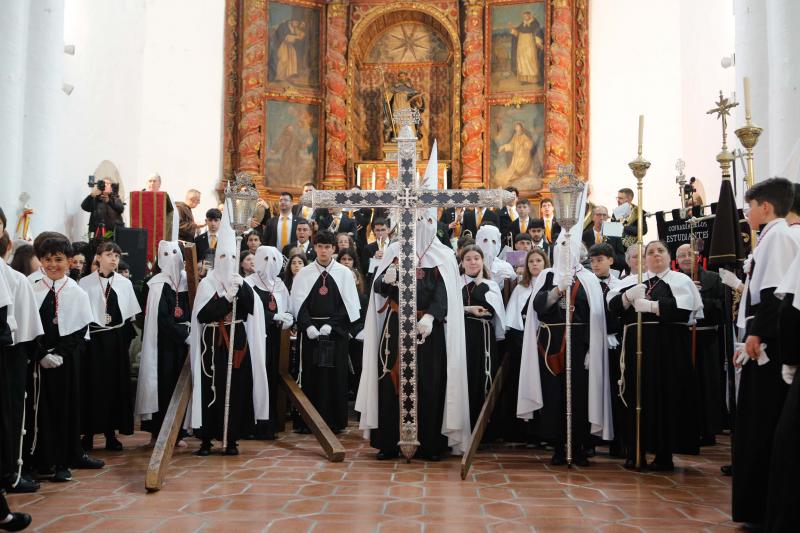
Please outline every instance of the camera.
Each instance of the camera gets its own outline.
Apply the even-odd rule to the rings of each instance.
[[[96,184],[96,179],[94,175],[89,175],[87,184],[90,188],[94,188]]]
[[[105,189],[105,182],[104,180],[100,180],[96,182],[96,186],[99,191],[104,191]]]

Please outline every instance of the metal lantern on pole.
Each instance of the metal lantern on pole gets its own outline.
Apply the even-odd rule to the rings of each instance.
[[[225,200],[225,214],[236,234],[236,251],[241,250],[242,234],[250,227],[250,223],[255,212],[259,198],[257,191],[250,175],[244,172],[235,173],[235,180],[229,180],[224,192]],[[234,298],[232,304],[231,320],[229,340],[223,428],[223,438],[222,449],[224,454],[227,447],[230,403],[231,380],[232,376],[234,344],[235,329],[238,298]]]
[[[559,165],[556,180],[550,187],[553,197],[555,216],[564,231],[564,239],[559,245],[565,247],[566,253],[562,256],[569,258],[566,268],[566,272],[572,272],[576,265],[572,265],[571,242],[570,231],[577,223],[585,201],[584,192],[586,184],[574,175],[574,165]],[[565,356],[566,388],[566,459],[568,467],[572,465],[572,370],[571,359],[572,353],[571,340],[572,304],[570,300],[572,281],[563,294],[562,305],[565,309],[565,338],[566,352]],[[555,250],[554,257],[559,253]]]

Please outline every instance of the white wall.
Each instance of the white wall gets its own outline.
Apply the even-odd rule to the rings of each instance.
[[[704,113],[713,106],[721,88],[727,95],[733,91],[734,70],[720,67],[720,58],[733,52],[733,17],[731,0],[718,0],[661,2],[634,0],[597,0],[590,3],[590,175],[595,203],[614,208],[617,189],[624,187],[635,189],[636,181],[626,164],[636,157],[638,114],[645,114],[645,123],[643,156],[652,163],[644,181],[644,207],[650,211],[676,208],[679,202],[675,176],[675,162],[680,157],[687,162],[686,175],[699,177],[705,184],[708,200],[716,200],[721,174],[715,158],[721,147],[720,123]],[[655,223],[648,235],[655,236]]]

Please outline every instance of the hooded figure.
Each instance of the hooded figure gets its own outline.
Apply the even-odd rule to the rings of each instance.
[[[189,319],[188,296],[182,252],[177,241],[161,241],[158,246],[157,262],[160,272],[152,277],[148,282],[149,291],[146,305],[135,412],[142,420],[154,439],[159,433],[164,417],[186,357],[187,351],[186,343],[189,335]]]
[[[573,307],[571,336],[572,402],[572,445],[575,464],[588,464],[585,451],[591,446],[590,434],[608,441],[613,439],[613,429],[605,316],[605,306],[599,281],[595,275],[581,266],[581,226],[577,223],[570,232],[570,247],[566,246],[566,233],[561,232],[554,247],[554,266],[545,270],[536,278],[526,314],[518,392],[517,416],[526,420],[534,419],[533,430],[537,437],[551,442],[556,446],[551,464],[560,465],[565,463],[566,403],[565,370],[566,366],[565,315],[562,293],[570,282],[570,302]],[[583,220],[582,211],[576,220]]]
[[[516,280],[517,276],[512,266],[504,260],[499,258],[498,256],[502,248],[502,237],[500,231],[496,226],[490,225],[485,225],[480,227],[475,236],[475,242],[481,249],[484,253],[484,262],[491,277],[499,286],[503,285],[506,279]]]
[[[469,411],[464,335],[464,315],[458,268],[453,251],[437,240],[436,210],[418,211],[416,232],[417,266],[417,335],[422,338],[417,347],[417,421],[419,446],[417,456],[437,461],[450,446],[454,454],[462,454],[468,449],[471,433]],[[399,411],[398,312],[397,261],[400,243],[393,243],[388,247],[377,270],[365,321],[362,373],[355,407],[361,414],[359,426],[374,447],[380,450],[378,459],[388,459],[399,455]],[[424,186],[436,189],[433,173],[427,170]]]
[[[269,386],[272,391],[277,391],[278,382],[281,331],[288,329],[293,325],[294,321],[293,317],[289,311],[290,295],[288,290],[279,276],[283,266],[284,258],[277,248],[270,246],[260,246],[255,253],[255,272],[246,278],[245,282],[252,287],[263,306],[266,336],[266,364]],[[254,433],[256,437],[271,440],[275,438],[275,426],[272,415],[268,421],[258,424]],[[276,394],[272,394],[270,398],[270,413],[276,413]]]
[[[193,307],[190,335],[190,360],[192,365],[193,387],[190,421],[192,427],[197,429],[203,441],[197,455],[210,455],[211,440],[223,438],[224,411],[230,335],[234,335],[227,449],[223,452],[228,455],[238,455],[236,440],[249,425],[269,418],[269,391],[265,361],[266,349],[265,342],[266,336],[263,305],[255,296],[253,290],[238,273],[238,253],[235,234],[226,215],[222,219],[216,246],[214,270],[199,283]],[[237,299],[236,317],[231,316],[234,299]],[[252,398],[252,412],[248,407]]]

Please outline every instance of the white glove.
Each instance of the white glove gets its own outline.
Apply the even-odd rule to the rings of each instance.
[[[319,330],[319,334],[322,336],[329,336],[332,330],[331,326],[327,324],[324,324]]]
[[[355,339],[358,341],[364,341],[365,330],[363,329],[356,335]]]
[[[320,332],[317,328],[312,325],[313,326],[309,326],[306,330],[306,334],[308,338],[312,340],[316,340],[319,336]]]
[[[646,288],[645,285],[640,283],[640,284],[635,285],[629,289],[624,293],[626,298],[628,302],[633,303],[645,297]]]
[[[279,313],[274,317],[275,321],[280,322],[283,330],[289,329],[293,325],[294,321],[293,316],[289,313]]]
[[[63,363],[63,357],[55,354],[47,354],[39,362],[42,368],[49,369],[54,369],[60,367]]]
[[[433,327],[433,316],[430,314],[425,314],[418,322],[417,327],[417,331],[423,340],[427,338],[431,334]]]
[[[568,274],[563,274],[559,279],[557,284],[558,290],[562,293],[566,292],[572,282],[572,276]]]
[[[610,349],[614,349],[619,348],[620,344],[616,336],[617,335],[609,334],[607,337],[608,348]]]
[[[387,284],[394,285],[397,281],[397,269],[395,265],[390,265],[386,270],[383,278],[383,282]]]
[[[744,262],[743,267],[743,271],[745,274],[749,274],[751,269],[752,261],[753,257],[752,253],[748,255],[748,256]]]
[[[226,293],[226,297],[229,301],[233,301],[234,298],[243,284],[244,282],[242,276],[237,273],[233,273],[230,280],[230,293]]]
[[[794,377],[797,370],[797,365],[788,365],[784,364],[782,367],[782,377],[785,383],[792,385]]]
[[[747,353],[742,350],[742,351],[735,353],[734,358],[735,364],[740,367],[744,366],[750,359]]]
[[[634,301],[633,305],[635,310],[642,313],[651,313],[656,314],[658,311],[658,302],[645,299],[646,298],[642,298]]]
[[[743,285],[742,281],[737,277],[734,273],[720,267],[719,273],[722,283],[727,286],[736,291],[739,291]]]

